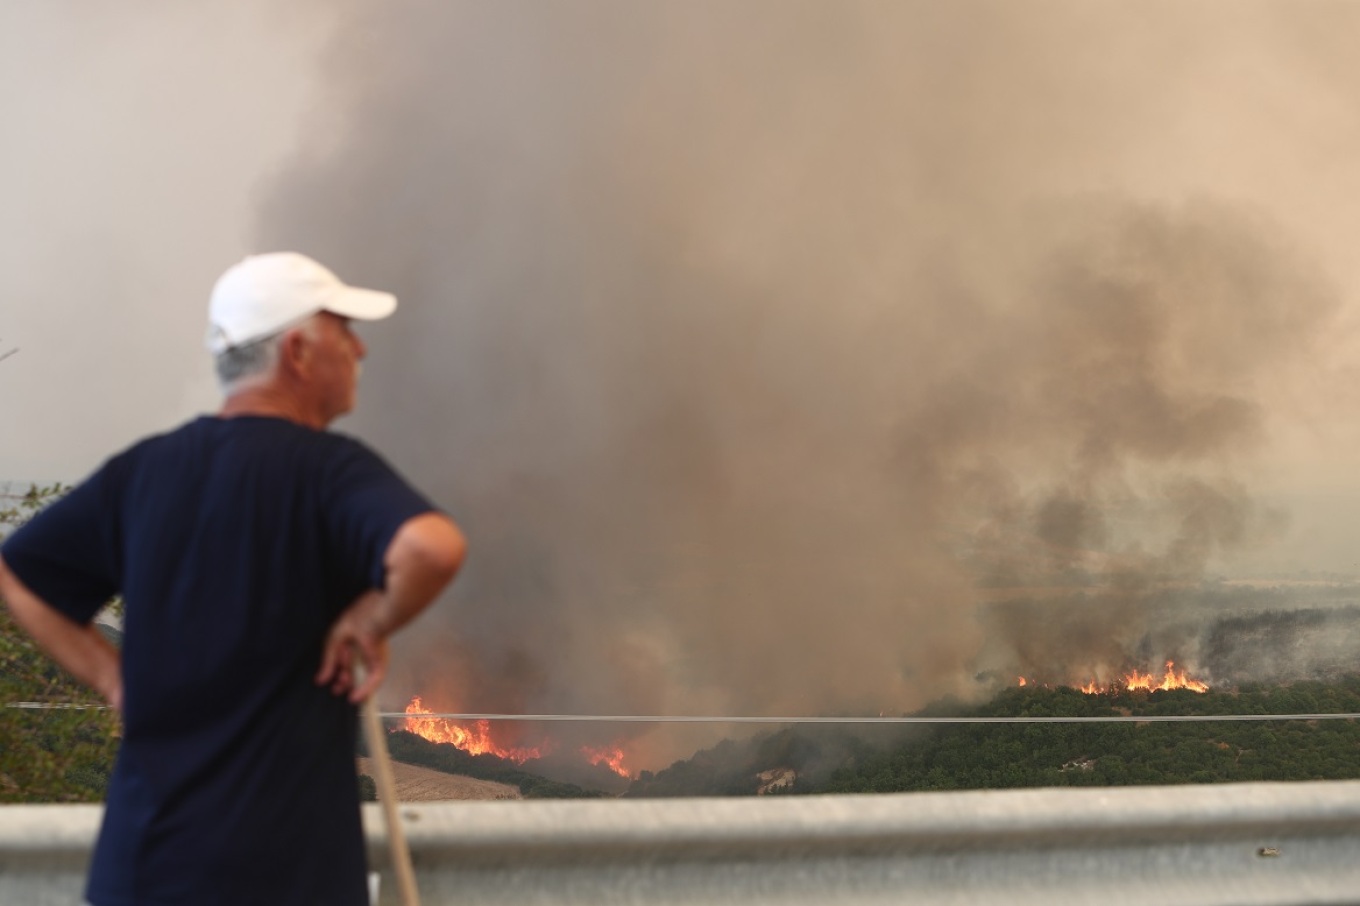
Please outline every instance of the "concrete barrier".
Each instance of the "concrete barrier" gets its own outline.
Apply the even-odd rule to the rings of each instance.
[[[1360,782],[1309,783],[723,799],[413,803],[400,809],[425,904],[802,904],[853,903],[1158,904],[1339,904],[1360,902]],[[0,906],[42,906],[79,903],[83,869],[100,817],[96,806],[10,806],[0,809]],[[385,836],[376,806],[364,807],[372,865],[384,874],[381,904],[396,904],[394,885],[386,874]]]

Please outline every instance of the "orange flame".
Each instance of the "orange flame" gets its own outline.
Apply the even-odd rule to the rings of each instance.
[[[1172,661],[1167,661],[1166,671],[1159,683],[1153,674],[1139,674],[1136,669],[1123,678],[1128,690],[1159,690],[1188,689],[1198,692],[1208,692],[1208,684],[1188,678],[1185,670],[1177,672]]]
[[[1147,691],[1186,689],[1201,693],[1209,691],[1208,683],[1190,678],[1185,670],[1176,670],[1173,661],[1167,661],[1165,675],[1159,679],[1152,673],[1142,673],[1135,669],[1121,677],[1118,681],[1107,683],[1094,679],[1074,687],[1085,694],[1098,694],[1112,690]],[[1017,682],[1020,687],[1031,685],[1031,681],[1020,675]]]
[[[621,747],[616,745],[597,748],[586,746],[581,747],[582,753],[592,765],[603,765],[622,777],[632,779],[632,772],[623,764],[625,753]]]
[[[424,707],[420,696],[415,696],[405,708],[406,718],[403,729],[436,743],[450,743],[471,754],[489,754],[521,764],[528,760],[540,758],[549,747],[503,746],[494,740],[491,733],[490,721],[483,718],[470,723],[461,723],[446,719],[418,717],[434,713]]]

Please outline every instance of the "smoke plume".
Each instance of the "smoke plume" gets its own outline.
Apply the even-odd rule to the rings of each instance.
[[[799,714],[902,712],[943,695],[981,696],[993,680],[1044,665],[1113,670],[1138,653],[1161,658],[1180,636],[1149,624],[1158,590],[1198,581],[1217,557],[1267,540],[1282,519],[1251,495],[1252,466],[1336,313],[1334,292],[1290,231],[1257,203],[1158,181],[1161,171],[1193,153],[1167,130],[1193,113],[1181,91],[1221,34],[1205,6],[1058,4],[1043,14],[1013,3],[474,3],[355,5],[328,58],[329,103],[316,115],[313,144],[276,179],[258,218],[260,248],[294,247],[332,263],[347,281],[394,289],[404,305],[394,320],[367,331],[371,360],[353,425],[460,520],[471,538],[471,560],[454,596],[407,637],[395,694],[421,692],[433,708],[517,712]],[[632,742],[643,759],[677,754],[660,732]],[[1244,38],[1270,33],[1275,19],[1252,6]],[[603,743],[613,728],[580,727],[581,739]]]

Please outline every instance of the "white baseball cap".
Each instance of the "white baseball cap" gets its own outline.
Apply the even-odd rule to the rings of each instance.
[[[207,347],[214,354],[273,335],[320,311],[360,320],[378,320],[392,315],[398,300],[390,293],[348,286],[342,282],[328,269],[309,257],[295,252],[276,252],[249,256],[226,271],[216,282],[211,295]]]

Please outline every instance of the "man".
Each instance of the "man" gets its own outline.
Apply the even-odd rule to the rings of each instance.
[[[0,590],[19,622],[53,658],[122,711],[123,735],[86,894],[93,906],[252,904],[366,904],[365,858],[353,757],[357,704],[376,690],[386,671],[388,637],[431,603],[461,566],[466,542],[457,527],[360,442],[323,429],[353,407],[359,364],[366,352],[349,321],[383,319],[395,310],[395,296],[345,285],[321,264],[293,252],[249,257],[220,277],[211,296],[209,342],[226,397],[220,412],[133,445],[10,537],[0,551]],[[125,617],[121,655],[90,623],[97,611],[116,592],[124,595]],[[362,683],[356,679],[356,654],[368,667]]]

